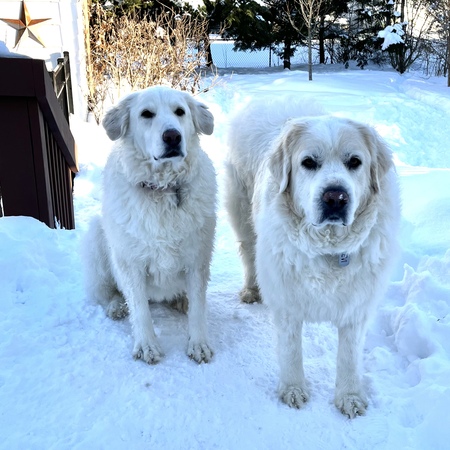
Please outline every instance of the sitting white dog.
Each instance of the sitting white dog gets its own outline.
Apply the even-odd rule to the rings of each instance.
[[[188,309],[189,340],[187,350],[187,355],[199,363],[211,361],[212,351],[207,341],[206,309],[206,291],[209,277],[216,218],[216,177],[212,162],[200,147],[198,133],[212,134],[214,125],[213,116],[204,105],[185,92],[158,86],[134,93],[124,98],[105,115],[103,125],[108,135],[115,143],[104,170],[103,187],[102,216],[93,219],[84,243],[87,294],[103,304],[111,318],[121,318],[129,312],[135,341],[133,356],[148,363],[156,363],[162,358],[162,351],[154,331],[148,300],[176,302],[181,309]]]

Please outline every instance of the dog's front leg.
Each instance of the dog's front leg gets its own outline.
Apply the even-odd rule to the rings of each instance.
[[[198,363],[207,362],[211,360],[213,353],[207,342],[206,300],[207,274],[203,273],[202,268],[187,271],[186,278],[186,288],[188,300],[188,329],[189,335],[187,355]]]
[[[360,359],[364,340],[364,335],[365,327],[353,324],[338,328],[339,342],[338,346],[335,405],[342,413],[350,418],[365,414],[368,403],[362,387],[359,372]]]
[[[302,321],[295,318],[287,312],[282,313],[275,313],[274,318],[276,322],[278,354],[280,369],[280,381],[278,390],[280,399],[290,407],[300,408],[309,400],[309,393],[307,389],[303,366],[302,347]]]
[[[119,287],[125,298],[130,312],[130,319],[132,326],[134,339],[133,358],[140,359],[150,364],[154,364],[159,362],[163,355],[154,330],[152,318],[148,302],[146,287],[146,274],[144,269],[138,269],[135,264],[129,264],[125,261],[115,259],[116,273],[117,280]]]

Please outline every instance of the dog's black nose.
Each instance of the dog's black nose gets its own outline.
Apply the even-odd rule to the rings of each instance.
[[[168,129],[162,134],[162,139],[165,145],[165,149],[162,158],[173,158],[178,157],[183,155],[180,144],[182,140],[182,135],[178,130],[174,129]]]
[[[322,195],[322,222],[339,223],[346,224],[347,218],[348,205],[350,200],[348,193],[342,187],[329,187]]]
[[[349,196],[344,190],[340,189],[332,189],[334,190],[329,190],[324,193],[322,199],[324,204],[329,208],[337,211],[345,207],[349,201]]]
[[[165,131],[164,132],[162,136],[163,141],[168,147],[173,148],[177,147],[180,143],[182,138],[181,134],[178,130],[174,129],[169,129]]]

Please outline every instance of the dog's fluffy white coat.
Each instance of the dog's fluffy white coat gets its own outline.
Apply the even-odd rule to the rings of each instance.
[[[188,355],[199,363],[211,360],[212,351],[207,341],[207,331],[205,305],[215,226],[216,180],[214,168],[209,158],[200,147],[198,133],[211,134],[214,126],[213,116],[204,105],[186,93],[163,87],[152,87],[125,97],[105,115],[103,123],[108,135],[115,143],[104,170],[103,183],[102,216],[93,220],[83,244],[88,295],[103,304],[111,318],[121,318],[129,312],[135,341],[132,355],[149,363],[157,363],[163,354],[155,334],[148,301],[171,301],[185,309],[188,301]],[[164,133],[170,129],[182,141],[174,146],[180,154],[175,157],[163,157],[167,149]]]
[[[259,301],[259,294],[272,311],[277,332],[277,350],[280,367],[279,396],[288,406],[300,408],[310,395],[303,371],[302,352],[302,322],[331,321],[338,329],[339,338],[335,398],[335,405],[348,417],[365,414],[367,399],[361,382],[360,361],[367,323],[387,283],[395,248],[400,205],[396,177],[389,149],[376,132],[366,125],[349,120],[326,115],[308,99],[253,102],[244,108],[231,122],[227,166],[227,209],[240,246],[245,278],[241,299],[247,302]],[[322,209],[324,192],[338,187],[348,195],[342,220],[325,218]],[[349,266],[340,267],[338,260],[341,254],[349,255]]]

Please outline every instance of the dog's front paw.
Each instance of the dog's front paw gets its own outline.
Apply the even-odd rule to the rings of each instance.
[[[204,343],[193,342],[189,340],[187,355],[192,359],[198,363],[207,363],[211,361],[213,355],[213,351],[211,349],[208,344]]]
[[[368,404],[366,399],[364,395],[355,393],[348,393],[340,395],[336,395],[335,400],[335,405],[343,414],[347,416],[351,419],[365,414]]]
[[[162,358],[163,354],[158,344],[153,342],[144,344],[137,342],[136,343],[133,350],[133,356],[135,360],[140,359],[149,364],[155,364],[159,362]]]
[[[309,394],[306,389],[299,386],[292,385],[279,388],[279,395],[281,400],[290,407],[300,409],[309,399]]]
[[[261,302],[261,298],[259,290],[257,287],[252,288],[244,287],[240,292],[240,298],[242,302],[247,303],[252,303]]]

